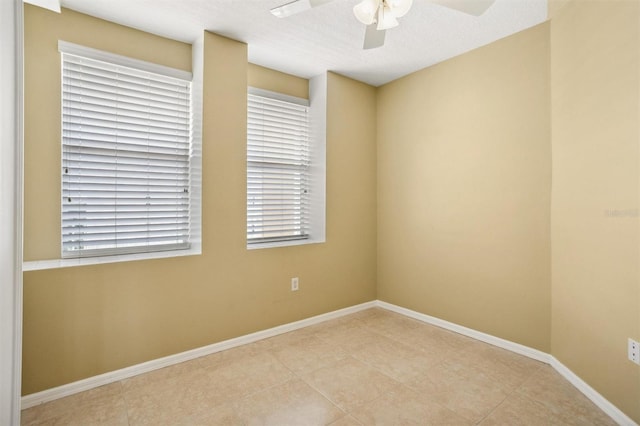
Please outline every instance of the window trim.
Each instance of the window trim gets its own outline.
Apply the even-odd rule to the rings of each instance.
[[[23,262],[23,272],[31,271],[55,269],[70,267],[84,266],[145,260],[201,255],[201,251],[200,247],[194,247],[193,243],[191,248],[187,249],[149,252],[89,257],[68,258],[28,261]]]
[[[202,125],[204,66],[204,36],[200,36],[192,45],[192,72],[177,69],[136,59],[99,50],[59,40],[58,44],[59,50],[66,49],[65,52],[130,67],[174,77],[191,80],[192,150],[190,183],[191,235],[191,246],[187,249],[148,252],[77,258],[62,258],[28,261],[23,262],[23,270],[31,271],[100,264],[198,255],[202,255]],[[60,151],[62,156],[62,144],[60,144]],[[59,69],[63,69],[61,60]],[[62,109],[60,120],[62,124]],[[60,247],[60,257],[63,252]]]
[[[62,107],[62,192],[63,197],[78,198],[81,204],[68,204],[63,201],[61,206],[62,258],[97,257],[190,249],[191,214],[190,192],[192,128],[191,73],[126,58],[64,42],[59,44],[62,69],[61,93]],[[94,192],[105,186],[111,194],[93,208],[85,208],[85,197],[98,197]],[[89,142],[90,155],[86,155],[82,136],[74,136],[76,132],[83,132],[86,124],[89,132],[98,131],[97,142]],[[102,84],[122,85],[126,106],[119,106],[119,89],[113,92],[101,88]],[[148,139],[149,145],[139,145],[127,140],[123,148],[117,143],[121,136]],[[117,206],[123,203],[134,206],[133,213],[125,213],[125,226],[117,220],[121,212]],[[88,96],[99,96],[95,106],[87,109],[84,100],[85,90],[90,90]],[[118,159],[122,156],[130,159],[125,166],[125,178],[119,178]],[[164,108],[175,108],[176,117],[163,125]],[[97,169],[86,178],[85,174],[65,165],[71,160],[79,168]],[[96,155],[105,156],[105,168],[90,158]],[[111,211],[114,207],[112,214],[104,213],[108,223],[100,223],[101,211]],[[129,191],[138,191],[140,195],[133,199],[129,198]],[[124,113],[123,128],[118,124],[120,113]],[[145,209],[144,200],[157,200]],[[168,106],[161,103],[166,96],[171,97]],[[102,142],[101,136],[107,137],[106,141],[114,137],[116,142]],[[103,96],[91,94],[96,91],[106,90]],[[99,76],[105,72],[107,81],[103,83]],[[145,114],[151,113],[151,121],[144,121]],[[84,76],[86,64],[92,72]],[[100,242],[106,237],[113,240],[105,243]],[[169,183],[174,176],[179,184]],[[171,167],[159,162],[171,161]],[[140,94],[142,103],[135,102]],[[152,83],[148,93],[147,81]],[[151,112],[144,107],[151,104]],[[156,191],[161,198],[153,198]],[[150,179],[149,166],[153,171]],[[159,136],[155,139],[150,132]]]
[[[257,88],[250,86],[248,88],[248,97],[253,96],[265,99],[292,105],[292,108],[301,107],[305,108],[306,120],[305,126],[307,129],[307,137],[306,144],[309,148],[312,142],[308,127],[309,125],[309,101],[305,99],[267,90]],[[310,235],[306,232],[302,234],[286,236],[257,238],[251,239],[247,238],[247,247],[251,247],[257,245],[263,246],[267,244],[272,244],[279,245],[299,241],[303,242],[309,239]],[[309,164],[304,171],[304,175],[308,177],[311,173],[311,169]],[[247,155],[247,181],[249,172],[249,159]],[[247,228],[249,225],[249,211],[247,205]],[[307,214],[302,214],[301,219],[307,219]],[[270,166],[258,166],[259,170]],[[247,133],[247,148],[248,150],[249,137]],[[301,204],[306,204],[306,198]],[[248,186],[247,188],[247,202],[248,200]],[[301,144],[306,143],[301,141]]]
[[[327,102],[327,73],[309,79],[309,100],[303,99],[280,93],[251,87],[247,89],[250,94],[253,90],[256,95],[262,93],[280,100],[299,99],[308,102],[309,112],[309,126],[310,176],[312,176],[310,189],[309,228],[310,232],[308,238],[302,239],[293,239],[281,241],[255,242],[250,243],[245,239],[247,250],[254,250],[324,243],[326,239],[326,130],[327,114],[326,110]],[[246,217],[245,219],[245,233],[246,231]],[[245,192],[245,204],[247,198]]]
[[[309,107],[311,102],[307,99],[289,95],[264,89],[257,88],[249,85],[248,89],[248,94],[258,96],[269,98],[285,102],[293,103],[302,106]]]
[[[61,40],[58,40],[58,50],[63,53],[85,57],[91,59],[144,71],[163,75],[169,77],[192,81],[194,77],[193,73],[186,71],[129,57],[95,49]]]

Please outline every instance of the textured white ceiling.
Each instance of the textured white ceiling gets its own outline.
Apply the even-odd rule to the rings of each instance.
[[[204,29],[247,43],[250,62],[306,78],[321,74],[328,69],[375,86],[381,85],[410,73],[445,60],[543,22],[547,17],[547,0],[498,0],[480,17],[471,16],[431,3],[427,0],[415,0],[409,13],[401,19],[399,26],[387,32],[385,47],[371,50],[362,50],[365,27],[355,19],[351,9],[360,0],[338,0],[284,19],[276,18],[268,10],[291,0],[62,0],[63,7],[170,38],[190,43],[197,39]]]

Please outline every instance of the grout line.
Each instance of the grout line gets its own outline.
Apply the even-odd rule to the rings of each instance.
[[[340,406],[327,395],[324,392],[317,388],[311,383],[310,383],[301,376],[299,378],[307,385],[340,410],[346,413],[346,415],[350,415],[350,412]],[[322,368],[326,368],[327,367],[322,367],[313,371],[317,371]],[[311,374],[313,372],[311,372],[307,374]]]
[[[507,394],[504,399],[491,410],[483,417],[475,423],[475,425],[479,425],[483,422],[504,404],[511,395]]]

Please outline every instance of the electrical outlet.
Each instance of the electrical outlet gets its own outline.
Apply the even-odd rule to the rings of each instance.
[[[298,277],[295,277],[291,279],[291,291],[298,291],[299,287],[299,281]]]
[[[629,360],[634,362],[635,363],[640,365],[640,343],[630,338],[628,340],[628,356]]]

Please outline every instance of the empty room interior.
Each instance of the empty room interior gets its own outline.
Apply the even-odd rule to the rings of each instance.
[[[287,1],[188,1],[180,2],[63,0],[60,12],[24,3],[23,288],[21,396],[23,424],[337,424],[640,424],[640,318],[640,2],[636,0],[475,0],[487,9],[473,15],[446,7],[451,1],[416,0],[379,47],[362,50],[363,25],[356,0],[304,2],[310,10],[277,9]],[[157,104],[182,89],[184,111],[164,115],[142,109],[119,137],[105,131],[122,111],[113,97],[89,112],[92,97],[126,73],[121,67],[139,68],[114,91],[123,92],[158,72]],[[109,226],[102,213],[91,213],[90,204],[107,193],[124,206],[139,190],[142,173],[157,188],[184,185],[167,196],[141,195],[150,222],[170,207],[186,212],[167,241],[165,223],[147,222],[144,233],[131,221]],[[120,136],[123,148],[142,145],[139,127],[162,133],[151,158],[121,150],[115,187],[106,153]],[[304,114],[305,144],[300,159],[281,138],[265,136],[267,126],[295,127],[285,114]],[[536,12],[536,19],[513,19],[504,34],[480,40],[477,32],[501,12],[517,14],[518,8]],[[396,35],[426,21],[431,12],[448,32],[431,29],[397,44]],[[422,63],[421,43],[445,44],[459,36],[461,48],[452,54],[437,50]],[[149,250],[133,246],[91,247],[102,236],[143,240]],[[184,122],[184,148],[165,148],[165,129]],[[385,0],[375,12],[378,22],[397,2]],[[403,69],[380,65],[384,59],[410,64]],[[128,218],[140,205],[116,213]],[[254,24],[239,16],[250,9]],[[214,25],[198,27],[211,14]]]

